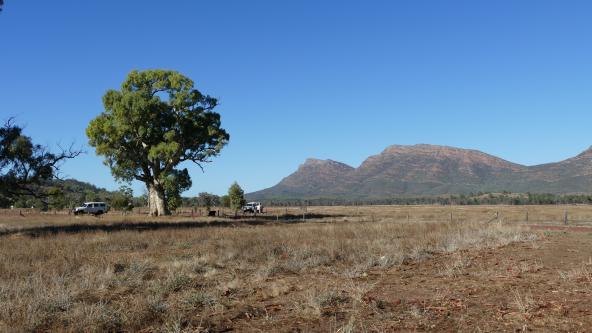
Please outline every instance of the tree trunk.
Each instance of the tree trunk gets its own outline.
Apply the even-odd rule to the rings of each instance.
[[[149,197],[149,207],[151,216],[157,216],[170,215],[167,205],[164,188],[159,184],[155,184],[149,183],[151,184],[147,184]]]

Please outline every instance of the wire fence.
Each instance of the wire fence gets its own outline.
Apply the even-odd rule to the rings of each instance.
[[[308,219],[327,219],[331,221],[357,221],[364,222],[387,221],[420,222],[445,222],[454,221],[458,222],[471,221],[515,223],[529,225],[543,224],[560,225],[592,225],[592,205],[552,205],[548,206],[399,206],[365,206],[351,207],[341,206],[291,207],[273,207],[265,208],[263,214],[259,214],[236,212],[228,208],[218,207],[208,209],[201,207],[182,207],[172,213],[172,217],[198,218],[210,216],[219,217],[259,218],[283,220]],[[6,217],[15,216],[27,217],[32,216],[64,216],[73,215],[72,211],[67,209],[42,211],[32,208],[15,208],[13,209],[0,209],[0,216]],[[104,215],[113,217],[122,216],[138,217],[149,216],[149,207],[138,207],[128,211],[120,211],[112,209]]]

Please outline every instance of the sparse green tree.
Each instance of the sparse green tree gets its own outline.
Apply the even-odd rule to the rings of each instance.
[[[115,178],[126,181],[138,180],[146,184],[148,192],[150,211],[152,215],[169,215],[169,204],[175,203],[167,201],[167,195],[174,196],[181,193],[190,178],[186,169],[178,170],[178,166],[185,161],[192,162],[200,166],[219,154],[221,150],[228,142],[229,136],[221,126],[220,115],[212,110],[217,106],[217,100],[194,89],[193,81],[177,72],[165,70],[148,70],[144,71],[132,71],[122,85],[120,90],[110,90],[102,97],[105,111],[91,121],[86,131],[91,146],[95,147],[97,154],[103,155]]]
[[[33,197],[44,202],[43,206],[47,206],[47,186],[50,181],[56,179],[61,163],[82,153],[71,149],[63,150],[58,154],[49,152],[46,147],[33,143],[31,138],[23,134],[21,127],[14,125],[11,117],[0,129],[0,197],[5,204],[13,202],[24,196]]]
[[[167,201],[168,209],[173,211],[182,206],[183,200],[181,196],[181,193],[187,190],[191,187],[192,183],[189,175],[187,169],[182,170],[175,170],[172,172],[165,178],[164,183],[165,193]]]
[[[244,192],[243,190],[237,182],[234,182],[230,187],[228,193],[230,208],[235,211],[235,216],[237,215],[237,211],[243,206],[245,205],[246,201],[244,197]]]
[[[212,206],[215,205],[216,197],[215,195],[205,192],[200,192],[197,198],[198,205],[205,208],[207,210],[205,211],[210,211]]]
[[[129,210],[133,209],[133,190],[128,186],[121,186],[117,192],[112,195],[111,199],[110,204],[114,209],[121,210],[129,211]]]
[[[226,208],[230,208],[230,199],[229,195],[222,195],[220,198],[220,202],[221,206]]]
[[[48,198],[48,204],[49,208],[56,209],[60,210],[66,207],[67,203],[65,195],[63,189],[62,189],[58,187],[52,187],[47,190]]]
[[[91,190],[86,190],[84,196],[84,200],[85,202],[98,201],[102,201],[101,197],[96,193]]]

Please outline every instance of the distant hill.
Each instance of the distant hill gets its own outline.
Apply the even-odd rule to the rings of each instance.
[[[51,180],[51,186],[58,187],[63,190],[65,195],[70,196],[78,196],[80,200],[91,200],[95,199],[100,200],[104,200],[112,196],[114,192],[96,186],[92,184],[74,179],[67,179],[61,180]]]
[[[27,208],[31,207],[44,208],[71,208],[81,204],[87,201],[110,201],[115,192],[109,191],[103,188],[100,188],[92,184],[72,179],[54,179],[44,184],[42,187],[49,192],[53,189],[57,189],[61,192],[60,196],[41,198],[37,198],[29,196],[21,196],[14,203],[6,202],[0,203],[0,207],[5,208],[11,206],[18,208]]]
[[[273,187],[248,194],[249,200],[300,199],[314,199],[323,198],[373,200],[396,196],[418,196],[508,191],[512,192],[563,193],[592,193],[592,148],[574,157],[560,162],[531,166],[520,165],[479,151],[443,146],[420,144],[410,146],[392,145],[379,154],[368,158],[357,168],[331,160],[308,159],[292,174],[285,178]]]

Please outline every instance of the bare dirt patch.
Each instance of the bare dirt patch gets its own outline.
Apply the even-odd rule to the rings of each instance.
[[[497,249],[465,250],[455,254],[441,255],[423,262],[395,268],[380,276],[374,288],[365,297],[368,304],[381,304],[383,308],[368,307],[364,313],[366,327],[374,331],[529,331],[572,332],[585,331],[592,327],[592,309],[589,304],[592,299],[592,234],[577,232],[550,233],[535,243],[515,243]],[[450,266],[458,268],[454,274],[438,274],[448,271]],[[460,258],[462,265],[457,264]]]

